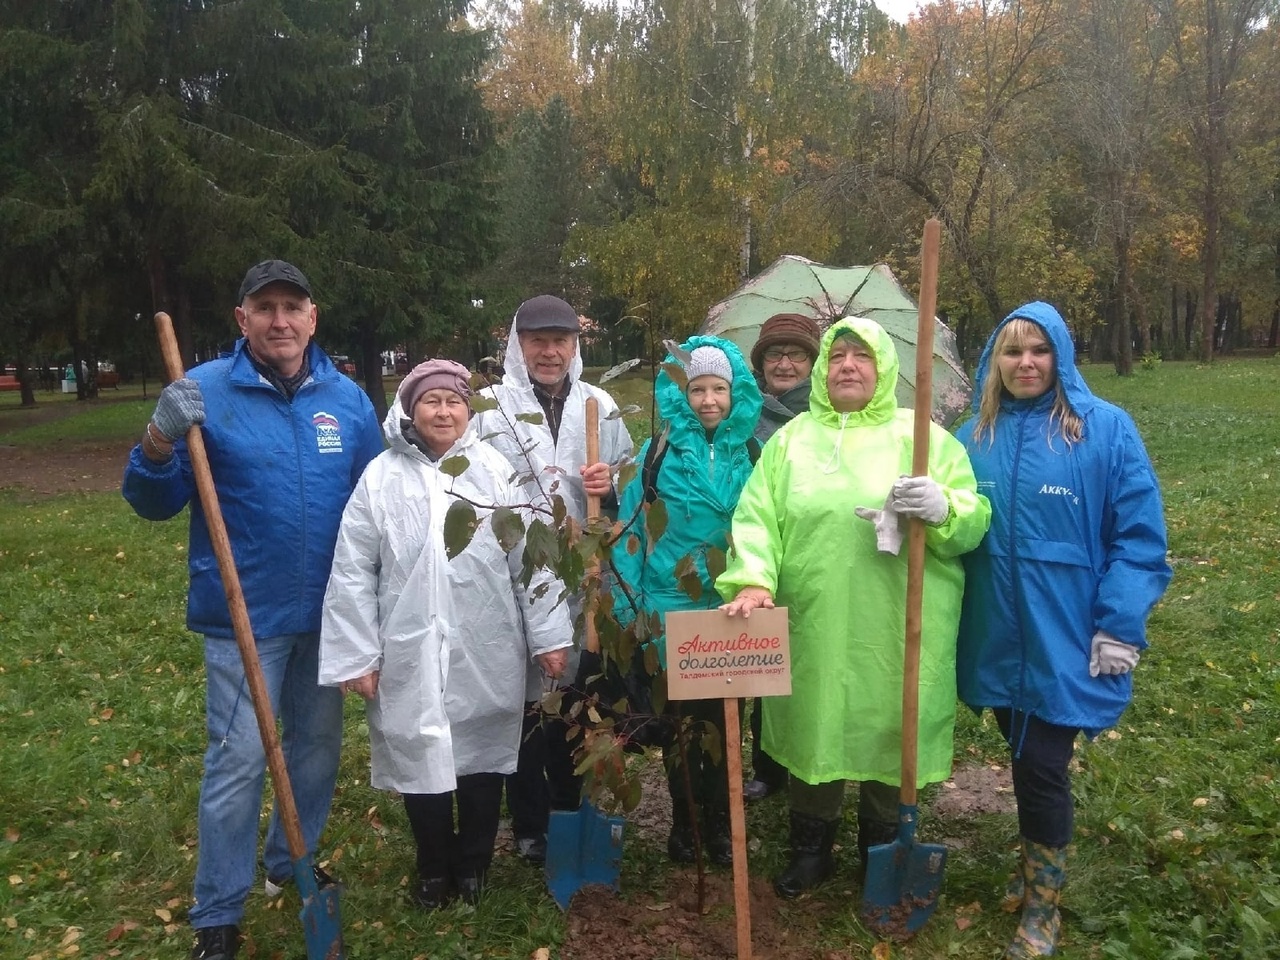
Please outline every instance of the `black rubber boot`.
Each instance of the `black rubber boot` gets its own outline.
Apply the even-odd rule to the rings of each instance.
[[[823,820],[793,811],[790,814],[790,863],[774,882],[774,889],[780,897],[791,899],[831,877],[835,871],[832,849],[839,824],[838,820]]]
[[[889,822],[866,819],[861,819],[858,826],[858,849],[859,857],[858,876],[859,882],[864,882],[866,877],[869,848],[875,846],[892,842],[898,838],[898,826],[896,822]]]
[[[709,809],[705,816],[704,836],[707,848],[707,855],[711,863],[720,866],[731,866],[733,862],[733,852],[731,828],[728,809]]]

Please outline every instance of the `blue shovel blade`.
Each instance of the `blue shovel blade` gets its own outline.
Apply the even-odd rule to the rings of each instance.
[[[545,871],[549,890],[561,908],[567,910],[574,894],[583,886],[597,884],[618,889],[621,864],[624,817],[604,814],[585,799],[577,811],[552,811],[548,827]]]
[[[302,905],[299,915],[303,925],[308,960],[344,960],[345,955],[341,929],[339,905],[339,887],[335,885],[321,888],[316,883],[313,865],[309,855],[293,860],[292,866]]]
[[[919,843],[914,840],[916,809],[904,807],[900,809],[899,836],[894,842],[870,847],[868,852],[866,882],[863,895],[862,918],[868,928],[885,939],[907,940],[922,928],[937,908],[947,853],[944,845]]]

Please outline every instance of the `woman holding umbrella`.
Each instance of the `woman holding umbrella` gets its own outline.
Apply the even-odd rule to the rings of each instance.
[[[1159,486],[1137,430],[1126,413],[1094,396],[1075,367],[1073,343],[1065,322],[1051,305],[1034,301],[1014,311],[995,329],[979,360],[973,418],[958,431],[993,510],[990,534],[966,560],[967,579],[958,649],[959,697],[975,710],[991,707],[1010,746],[1022,846],[1021,866],[1007,899],[1023,916],[1006,958],[1049,956],[1055,953],[1060,923],[1057,901],[1065,878],[1066,850],[1074,830],[1069,765],[1079,731],[1092,738],[1117,721],[1133,694],[1130,674],[1147,644],[1144,622],[1171,577]]]
[[[790,863],[774,883],[779,896],[794,897],[833,874],[832,848],[839,821],[845,780],[861,781],[858,809],[858,845],[865,869],[867,848],[897,837],[907,563],[897,518],[915,516],[927,523],[920,694],[918,786],[950,776],[955,705],[954,648],[964,576],[959,556],[977,545],[988,527],[989,505],[979,493],[964,449],[942,427],[932,427],[928,476],[908,477],[912,462],[913,412],[898,410],[894,394],[900,361],[890,336],[873,320],[849,316],[827,329],[813,372],[809,413],[784,425],[768,443],[741,496],[733,522],[734,553],[716,584],[729,614],[748,616],[754,608],[782,604],[790,609],[792,695],[771,700],[763,720],[764,748],[790,771]]]

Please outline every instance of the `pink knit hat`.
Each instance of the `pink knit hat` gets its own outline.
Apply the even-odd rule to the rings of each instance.
[[[456,362],[444,359],[431,359],[419,364],[410,371],[398,388],[397,396],[406,415],[412,417],[417,403],[426,392],[433,389],[445,389],[453,391],[466,400],[471,396],[470,374],[467,368]]]

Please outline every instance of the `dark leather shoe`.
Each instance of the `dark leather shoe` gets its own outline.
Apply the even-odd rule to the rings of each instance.
[[[446,905],[454,899],[454,893],[452,883],[448,877],[437,877],[420,880],[417,887],[412,889],[409,896],[412,902],[418,906],[430,910],[437,909]]]
[[[239,931],[235,925],[224,925],[208,928],[200,928],[195,931],[196,941],[190,956],[192,960],[234,960],[239,947]]]
[[[536,864],[543,864],[546,859],[547,848],[545,837],[522,837],[515,840],[515,848],[518,855],[529,863]]]
[[[776,788],[764,780],[754,779],[745,783],[743,787],[743,797],[745,801],[750,802],[761,800],[771,795],[776,792]]]
[[[462,902],[472,905],[476,904],[480,898],[484,885],[484,879],[482,874],[478,875],[460,876],[456,878],[456,886],[458,897]]]

